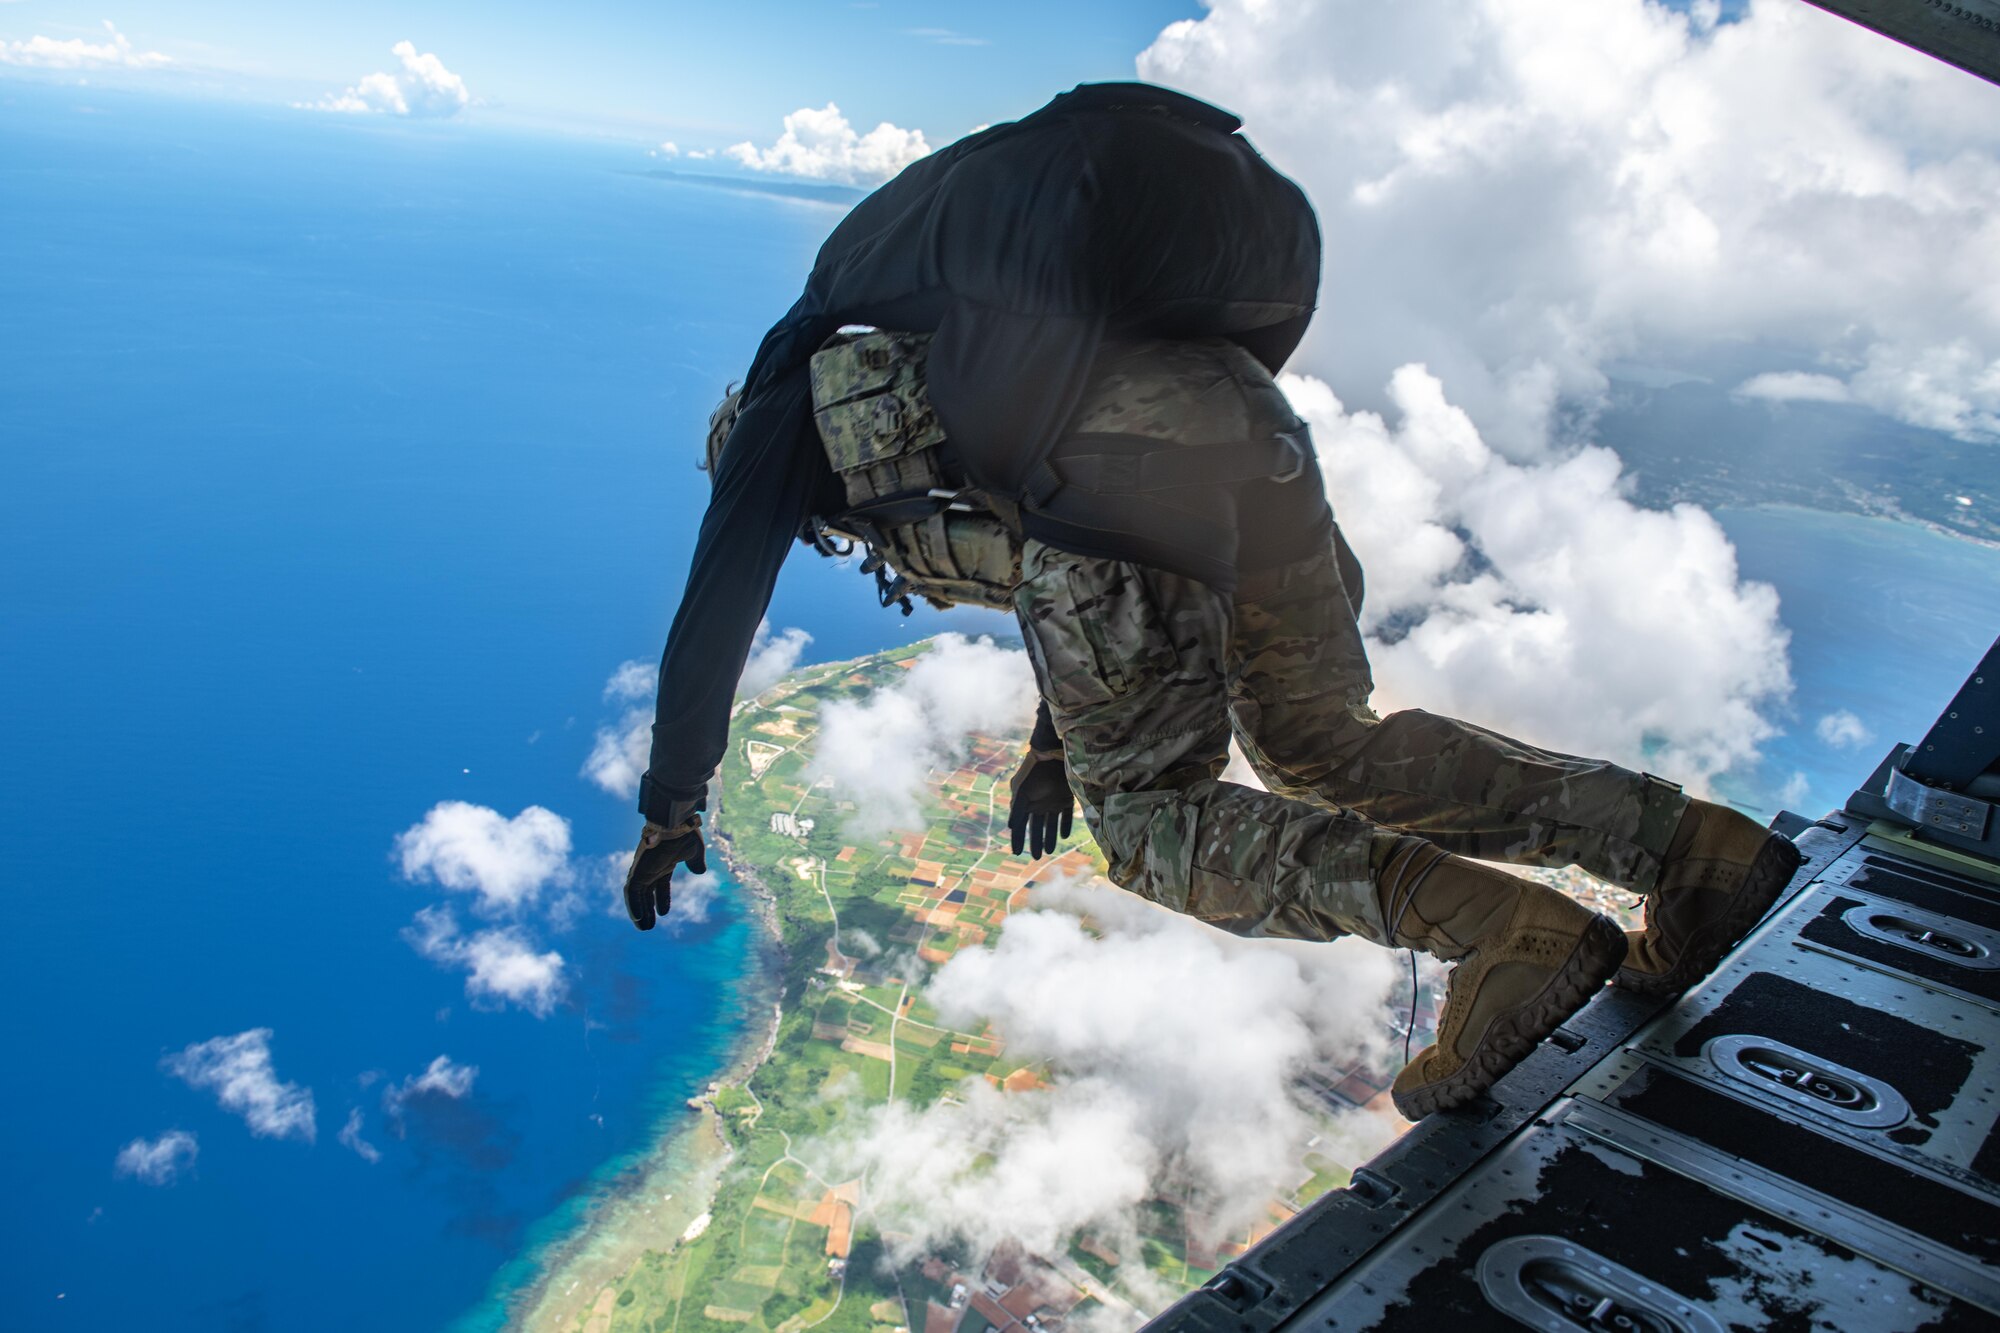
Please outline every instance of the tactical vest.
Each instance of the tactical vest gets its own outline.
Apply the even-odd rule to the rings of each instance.
[[[1216,562],[1235,558],[1235,527],[1201,517],[1184,503],[1160,504],[1154,498],[1266,479],[1283,484],[1315,471],[1309,433],[1267,371],[1249,352],[1223,338],[1142,341],[1101,356],[1062,448],[1043,469],[1049,478],[1038,512],[1075,530],[1100,529],[1131,544],[1140,532],[1170,533],[1175,552],[1213,551]],[[810,360],[815,427],[849,502],[843,513],[813,516],[803,534],[823,555],[846,556],[867,547],[861,569],[875,576],[882,603],[910,610],[913,595],[941,608],[966,603],[1009,611],[1020,578],[1021,516],[1016,500],[969,487],[944,454],[945,436],[925,390],[930,335],[873,331],[834,336]],[[711,416],[708,454],[711,471],[735,422],[741,395],[732,392]],[[1170,552],[1133,556],[1229,587],[1234,571],[1176,566]],[[1088,501],[1065,512],[1065,494]],[[1107,506],[1118,521],[1105,526]]]
[[[941,455],[945,437],[924,388],[930,335],[875,331],[837,335],[811,357],[810,372],[815,422],[831,464],[844,486],[849,507],[842,514],[812,519],[814,544],[826,555],[849,554],[857,543],[869,550],[861,570],[875,575],[882,604],[911,609],[909,598],[917,595],[940,609],[963,603],[1010,611],[1020,576],[1021,547],[1017,511],[1011,502],[966,485]]]

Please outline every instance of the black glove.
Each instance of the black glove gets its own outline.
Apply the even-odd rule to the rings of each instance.
[[[1025,841],[1033,857],[1038,858],[1054,852],[1060,838],[1069,836],[1072,827],[1074,804],[1061,749],[1031,748],[1010,781],[1011,801],[1009,825],[1013,853],[1020,854]]]
[[[705,851],[698,815],[689,814],[686,822],[671,829],[649,821],[644,828],[624,885],[625,900],[633,926],[642,931],[653,929],[657,918],[669,915],[671,881],[676,868],[684,863],[696,874],[706,873]]]

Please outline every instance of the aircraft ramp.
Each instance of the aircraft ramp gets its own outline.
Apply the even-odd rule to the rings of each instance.
[[[2000,1328],[2000,736],[2000,642],[1993,647],[1921,742],[1897,748],[1843,810],[1819,820],[1779,816],[1807,858],[1780,903],[1711,976],[1677,1000],[1661,1004],[1609,988],[1472,1106],[1427,1118],[1395,1145],[1148,1325],[1156,1333],[1271,1333],[1289,1331],[1541,1329],[1556,1333],[1715,1333],[1723,1329],[1951,1330]]]

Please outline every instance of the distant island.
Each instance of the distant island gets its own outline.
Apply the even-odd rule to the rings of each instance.
[[[1901,423],[1856,405],[1805,401],[1750,405],[1715,384],[1693,379],[1658,387],[1614,380],[1606,409],[1595,423],[1595,438],[1616,449],[1632,479],[1635,501],[1650,508],[1688,502],[1711,508],[1786,506],[1899,520],[1988,546],[2000,546],[2000,445],[1964,440]]]
[[[919,1107],[950,1097],[968,1080],[983,1080],[1010,1096],[1033,1096],[1063,1073],[1009,1050],[1004,1032],[945,1027],[912,975],[989,944],[1037,885],[1053,877],[1098,877],[1103,867],[1083,830],[1058,856],[1033,863],[1008,851],[1005,781],[1018,761],[1026,733],[972,736],[962,765],[933,779],[924,797],[925,829],[870,839],[849,834],[852,803],[808,774],[820,708],[835,700],[859,698],[892,683],[930,648],[928,641],[866,658],[805,668],[735,710],[712,823],[717,846],[771,930],[767,1006],[749,1016],[745,1050],[690,1106],[691,1114],[661,1147],[660,1166],[599,1216],[542,1284],[524,1326],[558,1333],[1055,1333],[1092,1307],[1111,1306],[1129,1324],[1141,1318],[1126,1276],[1139,1268],[1147,1293],[1188,1291],[1324,1191],[1346,1185],[1355,1163],[1331,1159],[1324,1144],[1301,1144],[1293,1186],[1247,1232],[1215,1243],[1176,1198],[1148,1201],[1141,1253],[1117,1253],[1100,1236],[1077,1234],[1063,1253],[1037,1254],[1004,1243],[991,1254],[935,1253],[885,1272],[885,1244],[869,1219],[861,1181],[822,1173],[806,1146],[851,1112],[895,1098]],[[1400,1123],[1385,1093],[1400,1064],[1403,1012],[1394,1021],[1398,1062],[1311,1070],[1303,1091],[1329,1115],[1361,1108]],[[1437,999],[1427,983],[1417,1008],[1416,1047],[1428,1043]],[[1572,871],[1546,876],[1593,899],[1600,891]]]

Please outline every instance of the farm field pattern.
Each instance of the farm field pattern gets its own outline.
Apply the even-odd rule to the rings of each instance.
[[[860,699],[897,680],[930,646],[925,642],[854,661],[807,667],[736,709],[711,824],[737,880],[763,901],[784,948],[773,953],[780,1004],[762,1057],[713,1084],[691,1103],[732,1153],[711,1207],[679,1236],[660,1236],[639,1261],[561,1325],[578,1333],[916,1333],[1054,1333],[1092,1311],[1134,1325],[1133,1269],[1143,1269],[1145,1292],[1188,1290],[1322,1192],[1346,1185],[1352,1164],[1331,1160],[1318,1140],[1301,1146],[1295,1184],[1250,1232],[1215,1244],[1176,1197],[1154,1197],[1142,1211],[1143,1252],[1119,1254],[1097,1235],[1073,1235],[1064,1254],[1032,1254],[1007,1243],[991,1254],[936,1252],[895,1262],[859,1178],[847,1178],[825,1149],[845,1120],[894,1098],[918,1108],[954,1097],[967,1080],[985,1080],[1009,1096],[1035,1096],[1063,1073],[1008,1047],[1004,1032],[950,1028],[925,998],[924,977],[962,951],[986,948],[1038,885],[1059,877],[1101,879],[1103,865],[1081,824],[1056,856],[1035,863],[1009,852],[1006,786],[1027,731],[969,737],[957,768],[929,774],[923,832],[860,835],[853,805],[827,778],[813,778],[811,759],[820,710],[833,700]],[[1395,1065],[1311,1070],[1301,1090],[1330,1115],[1360,1107],[1384,1115]],[[1417,1005],[1415,1045],[1427,1043],[1438,996],[1427,977]],[[1403,1008],[1392,1017],[1400,1059]]]

